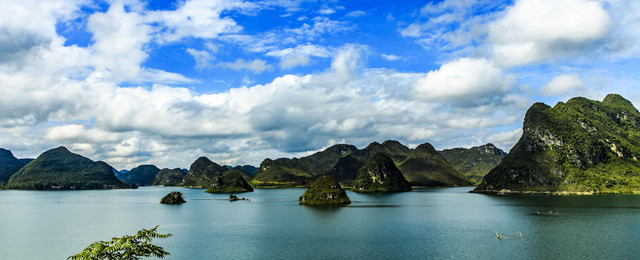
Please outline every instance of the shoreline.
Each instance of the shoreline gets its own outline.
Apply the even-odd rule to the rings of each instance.
[[[497,195],[562,195],[560,196],[567,195],[609,195],[613,194],[630,195],[636,195],[640,194],[640,191],[623,192],[609,191],[547,191],[517,190],[502,189],[500,190],[472,190],[468,193],[486,194]]]

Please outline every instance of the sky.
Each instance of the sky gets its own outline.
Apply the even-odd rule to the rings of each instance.
[[[638,106],[640,102],[640,0],[546,0],[342,1],[269,0],[261,1],[211,0],[166,1],[2,0],[0,6],[5,15],[0,16],[0,147],[11,150],[18,158],[34,158],[49,149],[61,146],[95,160],[103,160],[118,169],[129,169],[142,164],[154,164],[162,168],[186,168],[201,155],[223,165],[258,164],[265,158],[301,157],[341,142],[363,147],[372,142],[393,139],[411,147],[428,141],[437,149],[478,146],[490,142],[507,152],[519,139],[525,112],[536,101],[551,105],[579,96],[601,101],[607,93],[619,93]]]

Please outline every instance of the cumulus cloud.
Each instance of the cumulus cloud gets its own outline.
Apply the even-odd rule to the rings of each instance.
[[[237,8],[249,7],[248,5],[237,1],[218,1],[198,0],[182,1],[176,10],[149,12],[146,16],[146,20],[151,23],[157,23],[162,25],[164,29],[158,32],[157,40],[161,42],[174,42],[186,37],[192,37],[208,39],[217,37],[221,34],[240,31],[242,27],[238,25],[234,20],[228,17],[222,17],[221,13],[226,10]]]
[[[49,148],[64,145],[77,152],[97,160],[103,160],[119,168],[131,168],[143,163],[152,163],[162,167],[186,167],[198,157],[205,155],[217,162],[229,164],[245,163],[258,164],[263,158],[305,155],[340,140],[363,147],[370,142],[394,139],[413,144],[429,141],[437,147],[464,143],[493,134],[493,129],[504,129],[520,120],[530,101],[511,89],[514,80],[489,60],[468,58],[456,59],[429,73],[404,73],[393,70],[365,68],[369,47],[357,43],[328,48],[311,43],[320,37],[350,30],[349,24],[324,17],[311,18],[296,28],[278,28],[256,36],[233,34],[241,28],[223,11],[243,7],[240,2],[186,1],[178,4],[175,10],[145,11],[143,6],[124,6],[114,2],[106,11],[87,16],[87,28],[93,35],[93,42],[84,47],[66,46],[63,38],[56,33],[56,23],[72,19],[80,4],[44,3],[42,18],[33,21],[36,25],[25,23],[0,32],[0,45],[5,44],[23,28],[35,37],[14,38],[24,42],[39,38],[20,50],[29,54],[25,62],[8,55],[0,63],[0,86],[0,90],[0,145],[31,157]],[[200,50],[189,48],[184,50],[195,58],[197,67],[205,68],[213,59],[218,47],[208,42],[234,42],[249,50],[252,43],[257,43],[252,50],[280,60],[281,69],[309,64],[313,58],[331,59],[331,66],[325,70],[305,75],[283,75],[265,83],[251,86],[234,87],[215,93],[201,94],[192,88],[167,85],[171,83],[195,82],[180,74],[144,67],[150,44],[176,43],[190,37],[206,39],[205,47]],[[260,73],[272,68],[265,60],[252,57],[213,65]],[[37,3],[26,0],[9,3],[21,7]]]
[[[548,96],[556,96],[574,93],[578,90],[583,89],[584,84],[578,75],[574,74],[569,75],[565,74],[564,75],[556,76],[544,86],[540,87],[540,91],[543,95]]]
[[[488,25],[488,39],[493,45],[493,59],[498,63],[504,66],[516,66],[541,61],[555,57],[577,53],[586,48],[592,48],[594,44],[605,39],[609,35],[612,25],[609,13],[605,10],[600,2],[587,0],[540,1],[533,0],[520,0],[506,10],[503,17]]]
[[[500,96],[508,92],[515,81],[514,76],[505,75],[503,71],[489,60],[485,59],[481,59],[461,58],[441,66],[439,70],[431,71],[426,75],[415,83],[413,90],[416,99],[421,100],[434,102],[443,101],[449,101],[465,103],[482,101],[493,96]]]

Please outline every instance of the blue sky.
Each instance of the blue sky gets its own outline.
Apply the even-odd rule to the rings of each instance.
[[[0,119],[0,147],[11,149],[18,157],[34,157],[48,149],[61,145],[93,159],[103,160],[119,169],[150,163],[163,167],[185,167],[202,155],[222,164],[258,164],[265,158],[304,156],[337,143],[350,143],[362,148],[371,142],[394,139],[412,147],[428,141],[438,149],[475,146],[490,142],[508,151],[520,136],[523,117],[528,107],[536,101],[552,105],[578,95],[600,100],[608,93],[620,93],[637,105],[639,101],[640,3],[632,0],[491,1],[487,0],[435,1],[336,1],[273,0],[261,1],[139,1],[135,0],[107,1],[66,0],[49,2],[8,0],[0,2],[0,9],[13,15],[0,17]]]

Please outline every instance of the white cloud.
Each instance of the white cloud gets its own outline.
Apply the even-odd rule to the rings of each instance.
[[[566,74],[555,77],[545,85],[540,88],[541,93],[546,96],[557,96],[572,93],[584,87],[584,83],[583,82],[578,75],[574,74],[569,75]]]
[[[325,8],[320,10],[319,9],[319,13],[323,15],[328,15],[332,14],[336,12],[334,9],[329,8]]]
[[[266,61],[261,59],[257,58],[251,61],[246,61],[240,58],[233,62],[219,63],[218,66],[225,67],[235,70],[249,70],[253,72],[258,74],[261,73],[266,70],[270,70],[271,69],[271,65],[267,64]]]
[[[498,147],[505,149],[505,152],[509,152],[509,151],[516,143],[520,138],[522,134],[522,128],[512,130],[508,131],[502,131],[492,134],[485,138],[485,143],[492,143]]]
[[[187,48],[187,53],[191,55],[194,59],[196,63],[195,65],[195,69],[200,70],[208,69],[213,68],[212,60],[214,60],[214,58],[208,51],[202,50],[196,50],[191,48]]]
[[[603,40],[609,35],[612,24],[608,12],[604,10],[601,3],[594,1],[582,0],[545,1],[531,0],[520,0],[506,10],[504,16],[498,20],[488,25],[488,39],[493,45],[493,59],[498,63],[504,66],[516,66],[556,58],[554,57],[578,53],[585,48],[591,48],[593,44]]]
[[[388,54],[382,54],[381,56],[385,59],[389,61],[396,61],[401,59],[401,57],[396,55]]]
[[[299,45],[294,48],[288,48],[280,50],[276,50],[268,52],[264,55],[274,57],[279,57],[281,61],[278,66],[282,69],[287,69],[299,66],[303,66],[308,65],[311,57],[315,57],[326,58],[330,57],[332,53],[326,48],[321,46],[310,44],[304,45]]]
[[[160,31],[158,37],[159,42],[174,42],[186,37],[192,37],[208,39],[217,37],[222,34],[240,31],[242,27],[238,25],[234,20],[228,17],[221,17],[221,13],[226,10],[237,8],[249,7],[249,4],[243,3],[236,1],[219,1],[197,0],[189,0],[181,3],[179,7],[175,10],[165,11],[157,11],[149,12],[146,16],[146,20],[150,23],[158,23],[167,29]]]
[[[479,59],[461,58],[441,66],[439,70],[431,71],[423,78],[417,81],[413,90],[416,99],[433,102],[443,101],[468,102],[472,102],[482,101],[486,98],[494,96],[500,96],[510,90],[515,81],[513,77],[504,74],[503,71],[490,61],[486,59]]]
[[[70,124],[68,125],[56,126],[49,129],[44,138],[49,140],[56,141],[67,141],[77,143],[84,143],[91,142],[95,143],[106,142],[111,142],[119,140],[118,134],[105,131],[95,128],[85,128],[85,126],[80,124]]]
[[[365,16],[367,13],[365,11],[359,10],[355,10],[357,11],[352,11],[346,14],[347,17],[358,17]]]
[[[149,34],[151,31],[151,27],[144,23],[142,16],[136,13],[130,12],[126,12],[125,7],[121,4],[115,3],[109,7],[106,13],[96,13],[90,16],[87,24],[87,28],[93,35],[94,44],[90,47],[95,53],[94,57],[98,70],[109,71],[114,78],[122,81],[135,78],[140,72],[142,62],[147,58],[148,54],[142,50],[143,46],[151,40]]]

